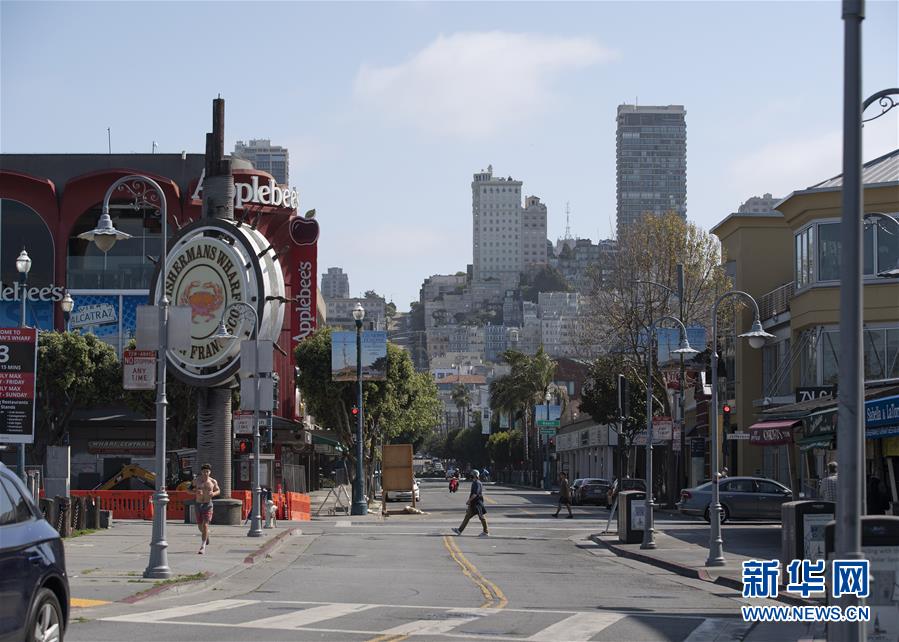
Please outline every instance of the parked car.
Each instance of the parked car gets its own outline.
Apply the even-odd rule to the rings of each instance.
[[[388,494],[387,501],[412,501],[413,491],[416,503],[420,501],[420,489],[418,480],[413,478],[413,490],[395,491],[391,494]]]
[[[70,608],[68,579],[66,574],[63,543],[58,533],[44,518],[23,484],[4,464],[0,463],[0,612],[0,641],[62,640],[67,626]]]
[[[617,495],[621,491],[626,491],[633,490],[645,492],[646,490],[645,480],[640,478],[625,478],[620,481],[617,477],[612,483],[607,493],[607,506],[611,507]]]
[[[611,483],[607,479],[597,478],[588,478],[579,486],[578,491],[574,499],[577,505],[585,505],[590,504],[608,506],[608,492],[611,487]]]
[[[781,520],[781,504],[792,500],[792,490],[774,480],[752,477],[726,477],[719,481],[719,498],[722,509],[719,520],[723,523],[730,519],[750,519]],[[681,500],[677,505],[682,514],[701,516],[710,522],[710,507],[714,482],[708,481],[693,488],[681,490]]]
[[[570,490],[572,501],[573,501],[577,494],[577,492],[581,484],[584,482],[584,478],[577,478],[572,481],[570,485]]]

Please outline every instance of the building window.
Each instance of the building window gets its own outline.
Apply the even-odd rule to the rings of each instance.
[[[837,221],[815,222],[795,235],[795,279],[797,290],[816,282],[833,282],[840,279],[841,223]],[[894,230],[873,223],[865,226],[863,237],[863,275],[873,276],[880,272],[896,267],[899,262],[899,237]]]

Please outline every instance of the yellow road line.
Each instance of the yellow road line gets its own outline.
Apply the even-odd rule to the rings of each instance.
[[[369,640],[366,642],[399,642],[409,637],[409,636],[405,634],[397,635],[389,635],[385,634]]]
[[[90,599],[82,598],[70,598],[70,605],[73,607],[77,607],[84,608],[103,605],[110,603],[109,601],[103,600]]]
[[[459,548],[449,536],[444,536],[444,543],[454,560],[459,564],[462,569],[464,574],[472,580],[479,588],[482,592],[485,598],[485,602],[481,608],[494,608],[501,609],[508,605],[508,600],[496,584],[485,578],[475,566],[467,559]]]

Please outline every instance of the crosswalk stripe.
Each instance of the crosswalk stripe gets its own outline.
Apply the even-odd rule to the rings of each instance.
[[[746,634],[753,623],[731,618],[707,618],[686,638],[681,642],[710,642],[740,639]]]
[[[491,614],[496,614],[496,609],[481,608],[464,610],[454,609],[445,613],[450,616],[440,620],[432,620],[424,619],[411,622],[383,631],[383,636],[391,637],[397,635],[438,635],[450,632],[455,628]]]
[[[239,623],[233,626],[244,628],[259,628],[291,630],[326,620],[362,612],[377,607],[373,605],[344,603],[333,604],[294,611],[290,613]]]
[[[259,600],[242,600],[224,599],[209,602],[125,615],[103,618],[106,621],[145,623],[159,622],[176,618],[195,615],[256,604]]]
[[[538,632],[527,639],[531,641],[550,642],[566,641],[565,642],[585,641],[618,621],[627,615],[626,613],[603,612],[599,613],[584,612],[572,615]]]

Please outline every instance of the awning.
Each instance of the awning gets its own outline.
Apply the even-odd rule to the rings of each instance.
[[[775,420],[773,421],[763,421],[749,426],[748,430],[750,434],[750,443],[756,445],[764,446],[769,445],[773,446],[787,444],[792,442],[792,431],[794,427],[798,426],[801,422],[797,420]]]
[[[312,431],[312,438],[313,446],[318,446],[321,448],[316,448],[316,452],[329,453],[333,453],[334,451],[343,452],[343,446],[332,432],[326,436],[326,435],[316,431]]]

